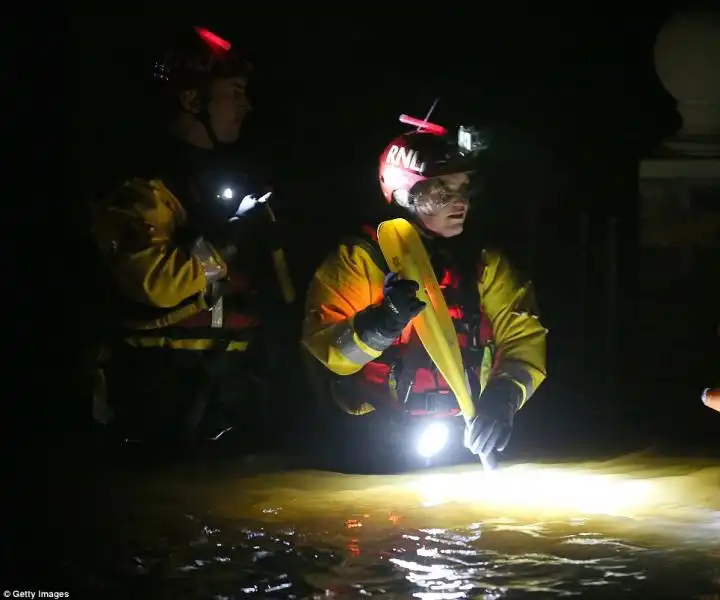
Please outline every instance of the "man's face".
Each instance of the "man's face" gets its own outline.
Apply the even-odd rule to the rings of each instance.
[[[210,97],[208,107],[211,125],[217,137],[220,142],[230,143],[237,140],[243,122],[247,114],[252,109],[246,93],[247,81],[244,77],[234,77],[214,81],[210,89]]]
[[[425,227],[430,231],[441,237],[453,237],[462,233],[469,209],[469,202],[467,191],[470,180],[468,173],[457,173],[430,180],[419,185],[421,189],[416,192],[414,187],[412,192],[416,199],[415,201],[418,217]]]

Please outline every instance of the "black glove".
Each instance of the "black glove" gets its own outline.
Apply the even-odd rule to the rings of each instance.
[[[476,407],[476,415],[466,426],[464,442],[465,447],[478,456],[487,457],[495,450],[502,452],[508,444],[512,431],[514,416],[522,402],[522,391],[517,384],[506,378],[497,378],[489,381],[487,386],[475,403]]]
[[[388,343],[398,337],[411,320],[425,308],[425,303],[417,298],[419,287],[418,283],[413,280],[401,279],[398,273],[392,272],[385,277],[382,302],[358,313],[355,318],[355,328],[360,338],[371,347],[380,350],[384,350]]]

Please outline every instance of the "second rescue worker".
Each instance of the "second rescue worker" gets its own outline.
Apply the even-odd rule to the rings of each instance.
[[[158,441],[215,438],[240,422],[254,420],[253,406],[264,402],[249,393],[257,353],[252,352],[261,322],[256,309],[257,286],[248,280],[254,258],[242,244],[268,216],[263,206],[263,191],[250,195],[222,160],[225,147],[237,140],[242,125],[251,108],[246,92],[251,65],[226,41],[205,29],[197,27],[182,33],[155,66],[155,82],[162,100],[164,133],[161,142],[152,147],[152,158],[94,206],[92,231],[106,268],[113,293],[116,330],[100,367],[115,423],[125,436]]]

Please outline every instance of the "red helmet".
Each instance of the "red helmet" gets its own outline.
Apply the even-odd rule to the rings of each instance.
[[[180,33],[161,58],[154,65],[154,79],[163,88],[172,90],[201,89],[207,87],[216,79],[240,76],[247,77],[253,69],[242,52],[238,51],[227,41],[207,29],[200,27],[194,27]]]
[[[404,207],[408,206],[408,194],[415,185],[426,180],[454,173],[475,171],[478,154],[488,146],[476,130],[462,127],[453,136],[445,128],[425,122],[422,127],[415,131],[398,136],[389,144],[380,156],[379,169],[379,179],[382,192],[388,204],[394,202]],[[402,120],[409,119],[403,115]]]

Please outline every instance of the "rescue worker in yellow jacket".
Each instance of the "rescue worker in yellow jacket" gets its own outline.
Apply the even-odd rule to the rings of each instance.
[[[546,329],[540,323],[531,282],[520,278],[502,252],[478,248],[469,254],[456,248],[475,193],[482,193],[484,140],[476,130],[461,128],[457,136],[429,123],[426,127],[400,136],[389,144],[380,157],[379,183],[392,217],[402,216],[414,223],[426,246],[457,331],[469,385],[478,414],[465,428],[464,445],[482,458],[504,449],[509,440],[515,415],[546,377]],[[375,222],[355,238],[345,240],[317,269],[307,292],[302,344],[313,358],[309,361],[317,383],[318,367],[323,380],[323,388],[345,412],[363,420],[391,406],[407,415],[449,416],[459,412],[452,393],[423,348],[410,322],[425,306],[416,295],[418,284],[390,272],[378,246]]]
[[[184,31],[154,68],[166,128],[161,142],[151,147],[152,159],[93,205],[91,229],[112,289],[115,331],[101,359],[99,393],[106,392],[109,407],[123,436],[150,442],[220,437],[242,418],[254,422],[253,408],[263,401],[248,398],[253,385],[248,373],[258,368],[253,350],[261,323],[253,304],[257,289],[249,276],[256,256],[250,253],[249,234],[267,218],[262,190],[253,195],[235,185],[233,170],[222,169],[224,150],[237,139],[244,120],[251,108],[246,91],[251,67],[243,55],[222,38],[202,27]]]

